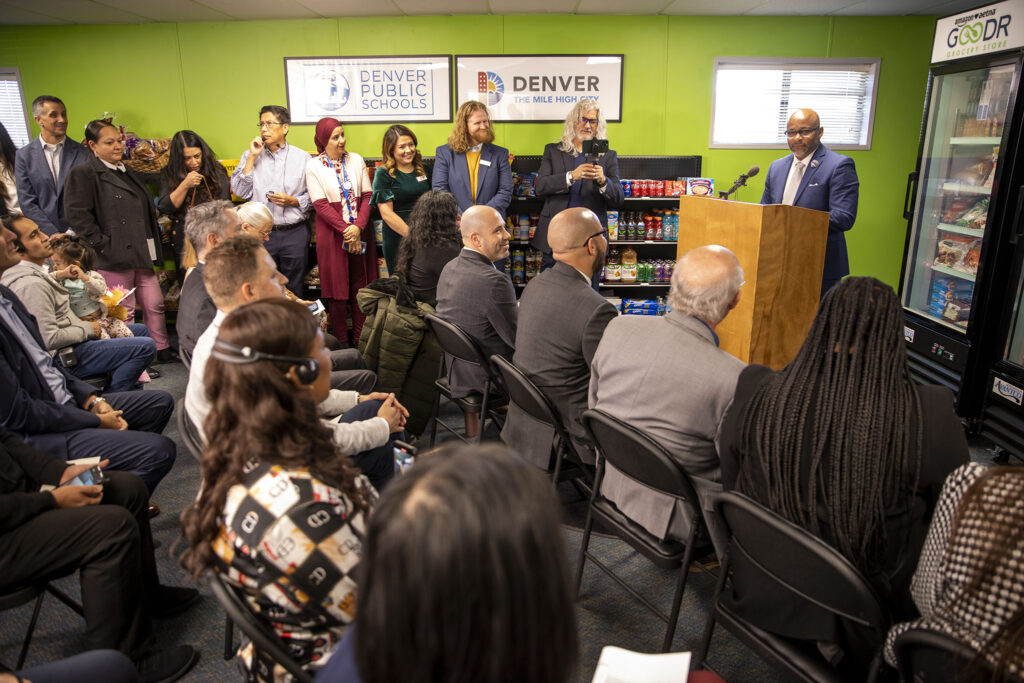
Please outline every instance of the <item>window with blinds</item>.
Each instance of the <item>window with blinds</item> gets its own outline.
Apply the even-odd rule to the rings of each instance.
[[[840,149],[870,149],[880,59],[782,59],[760,58],[716,58],[714,70],[710,148],[787,148],[785,132],[789,116],[797,109],[808,108],[818,112],[824,132],[822,141],[830,147]]]
[[[20,71],[16,68],[8,68],[0,67],[0,121],[6,129],[14,144],[17,149],[27,144],[31,140],[26,106],[20,80]]]

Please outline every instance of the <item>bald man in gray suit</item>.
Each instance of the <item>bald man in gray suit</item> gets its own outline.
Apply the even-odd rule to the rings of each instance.
[[[607,244],[600,219],[589,209],[578,207],[561,211],[552,218],[548,229],[547,240],[556,264],[530,281],[520,298],[519,317],[513,361],[554,405],[578,455],[589,464],[594,463],[593,447],[582,426],[581,415],[587,407],[591,363],[606,326],[617,314],[615,307],[591,287],[592,277],[603,267]],[[502,434],[503,440],[527,460],[545,470],[552,467],[550,460],[554,430],[541,424],[512,404]]]
[[[508,257],[510,236],[498,211],[485,205],[469,207],[462,215],[460,228],[464,246],[458,257],[446,264],[438,280],[436,315],[458,326],[479,344],[486,358],[496,354],[510,358],[514,348],[517,318],[517,306],[514,288],[508,276],[494,268],[494,262]],[[452,397],[460,397],[482,392],[487,378],[486,369],[447,357]],[[465,413],[467,436],[476,437],[479,416],[472,413]]]
[[[634,426],[662,445],[691,477],[707,519],[711,507],[707,499],[712,492],[721,490],[721,471],[715,441],[722,418],[733,397],[739,373],[745,364],[719,348],[715,328],[738,303],[744,274],[734,254],[722,246],[705,246],[690,251],[679,260],[674,272],[668,302],[673,310],[664,317],[623,316],[610,322],[594,357],[590,385],[589,407],[600,409]],[[602,491],[621,511],[660,539],[685,540],[689,521],[681,504],[627,478],[609,465],[602,483]]]

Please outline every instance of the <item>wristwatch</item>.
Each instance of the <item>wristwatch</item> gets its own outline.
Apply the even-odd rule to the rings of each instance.
[[[97,396],[86,404],[85,410],[90,412],[95,405],[100,402],[106,402],[105,398],[101,396]]]

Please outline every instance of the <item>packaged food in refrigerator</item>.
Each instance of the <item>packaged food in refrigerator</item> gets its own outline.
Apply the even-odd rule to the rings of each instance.
[[[969,297],[966,299],[955,299],[947,303],[943,312],[942,317],[946,319],[966,326],[970,316],[971,306],[971,301]]]
[[[956,225],[974,229],[983,229],[985,228],[989,204],[989,198],[983,198],[977,202],[960,216],[955,222]]]
[[[967,198],[956,198],[949,206],[943,215],[941,221],[944,223],[954,223],[965,213],[970,209],[974,200]]]
[[[968,185],[982,186],[990,174],[994,166],[994,160],[990,157],[984,157],[972,161],[970,164],[959,171],[954,176],[955,180]]]
[[[968,237],[954,236],[949,236],[938,242],[938,252],[935,260],[935,264],[970,272],[976,272],[980,258],[980,252],[981,240]]]

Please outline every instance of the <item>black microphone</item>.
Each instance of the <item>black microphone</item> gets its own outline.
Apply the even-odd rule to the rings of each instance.
[[[726,199],[740,187],[745,186],[748,179],[757,175],[760,171],[759,167],[755,165],[750,168],[746,173],[740,175],[733,185],[730,190],[718,193],[721,199]]]

